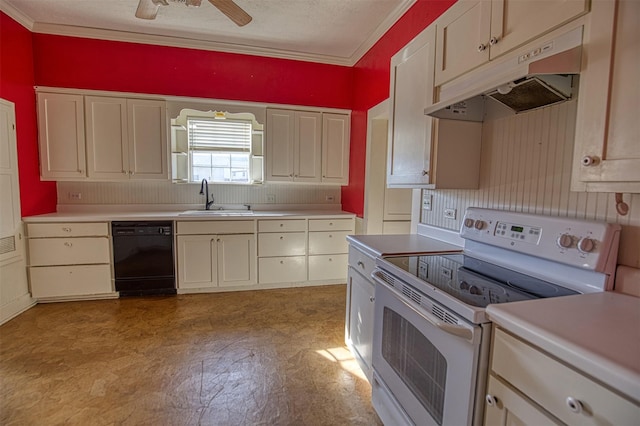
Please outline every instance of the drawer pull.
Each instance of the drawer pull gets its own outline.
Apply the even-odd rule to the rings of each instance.
[[[330,233],[329,238],[332,238],[332,235]]]
[[[285,224],[281,223],[279,225],[280,227],[284,227],[282,226]]]
[[[370,296],[369,298],[370,302],[373,302],[371,303],[375,302],[375,298],[374,296]]]
[[[494,396],[490,394],[487,394],[485,398],[487,405],[493,407],[493,406],[497,406],[498,402],[498,399]]]
[[[329,226],[333,226],[333,222],[331,222],[330,221]]]
[[[69,227],[64,227],[61,229],[65,232],[71,232],[72,229]]]
[[[284,261],[282,260],[280,260],[280,264],[284,264]]]
[[[63,244],[67,247],[72,247],[72,243],[70,242],[66,242]]]
[[[580,400],[576,399],[572,397],[569,397],[566,399],[566,403],[569,408],[573,413],[580,414],[583,410],[583,406]]]
[[[362,268],[366,267],[365,266],[363,262],[362,261],[358,261],[357,263],[357,267],[358,266]]]
[[[279,239],[282,240],[285,238],[282,236],[280,236]]]

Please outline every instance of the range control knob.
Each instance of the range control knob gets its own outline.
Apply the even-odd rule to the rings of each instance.
[[[563,234],[558,237],[557,242],[558,246],[562,248],[568,248],[572,246],[573,242],[573,238],[571,235],[567,234]]]
[[[465,218],[464,221],[464,225],[466,228],[470,228],[473,227],[475,221],[471,218]]]
[[[592,239],[585,237],[586,238],[581,238],[578,242],[577,247],[580,252],[584,253],[588,253],[593,251],[595,247],[595,243]]]
[[[469,289],[469,293],[475,295],[481,295],[482,293],[481,289],[478,287],[474,285],[471,285]]]
[[[459,286],[460,289],[464,291],[464,290],[468,290],[470,286],[466,281],[460,281]]]
[[[477,220],[474,225],[475,229],[480,230],[484,229],[486,226],[486,222],[485,222],[481,220]]]

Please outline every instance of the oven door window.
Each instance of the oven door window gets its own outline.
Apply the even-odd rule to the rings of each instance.
[[[402,316],[386,306],[383,312],[382,346],[381,351],[383,357],[404,383],[438,424],[442,424],[443,419],[447,369],[447,362],[444,356],[421,332]]]

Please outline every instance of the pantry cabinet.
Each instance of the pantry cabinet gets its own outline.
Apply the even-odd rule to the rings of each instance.
[[[158,179],[168,179],[167,146],[166,117],[164,101],[129,99],[113,97],[85,96],[88,179],[101,180]]]
[[[436,21],[437,43],[435,65],[435,85],[439,86],[553,29],[589,11],[589,0],[552,0],[543,2],[514,0],[459,0]]]
[[[348,184],[348,174],[350,123],[348,114],[341,114],[307,111],[301,111],[278,109],[267,109],[266,138],[266,181]]]
[[[256,284],[254,221],[210,221],[206,222],[177,222],[177,241],[178,289],[205,291],[219,288],[239,286],[250,286]]]
[[[76,180],[86,178],[85,127],[83,95],[56,93],[42,93],[38,94],[38,121],[40,168],[40,172],[42,180]]]
[[[424,108],[433,104],[434,92],[434,81],[435,29],[433,24],[417,36],[391,59],[391,84],[390,88],[391,114],[389,125],[389,139],[387,161],[387,186],[391,188],[471,189],[477,189],[479,182],[480,156],[482,123],[437,119],[424,115]]]
[[[586,31],[583,57],[586,58],[580,77],[572,182],[572,190],[576,191],[640,193],[640,122],[637,117],[640,106],[640,86],[636,83],[640,72],[640,58],[637,53],[637,48],[640,43],[640,29],[636,20],[640,13],[640,2],[629,0],[620,0],[615,2],[594,2]]]

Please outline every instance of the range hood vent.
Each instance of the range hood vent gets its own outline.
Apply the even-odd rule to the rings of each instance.
[[[483,121],[484,117],[483,109],[484,105],[483,99],[490,98],[506,106],[516,113],[523,112],[563,102],[572,99],[574,76],[580,72],[581,60],[582,26],[553,39],[543,42],[538,46],[525,48],[503,58],[495,60],[461,78],[440,87],[440,96],[443,100],[425,109],[425,114],[435,117],[472,121]]]

